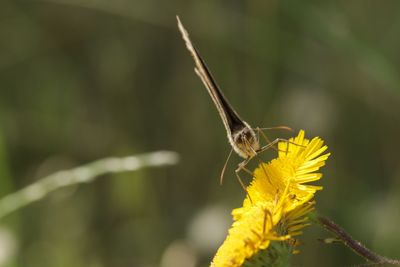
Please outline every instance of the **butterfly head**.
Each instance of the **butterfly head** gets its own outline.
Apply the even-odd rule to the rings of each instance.
[[[248,126],[247,126],[233,132],[232,135],[231,144],[236,153],[240,156],[244,158],[249,158],[255,156],[260,147],[259,141],[253,129]]]

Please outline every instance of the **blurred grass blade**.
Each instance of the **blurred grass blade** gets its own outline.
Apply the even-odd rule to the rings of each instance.
[[[156,167],[176,164],[179,160],[179,157],[177,153],[168,151],[159,151],[140,155],[120,158],[115,157],[102,159],[73,169],[60,171],[45,177],[30,185],[14,193],[7,195],[0,200],[0,219],[16,210],[41,199],[48,195],[49,193],[58,189],[64,187],[81,183],[88,183],[94,181],[98,176],[110,173],[114,173],[130,171],[135,171],[147,167]]]

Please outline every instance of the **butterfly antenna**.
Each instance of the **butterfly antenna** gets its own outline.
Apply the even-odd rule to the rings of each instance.
[[[294,131],[291,127],[285,126],[276,126],[272,127],[258,128],[261,130],[286,130],[291,132],[295,132]]]
[[[223,183],[224,174],[229,160],[232,154],[233,150],[233,147],[230,151],[230,152],[226,160],[223,168],[221,172],[220,181],[220,185],[224,184]]]

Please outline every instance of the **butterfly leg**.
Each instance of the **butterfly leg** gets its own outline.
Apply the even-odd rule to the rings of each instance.
[[[252,158],[248,158],[246,159],[240,163],[239,164],[236,170],[235,169],[235,174],[237,179],[241,186],[248,196],[251,202],[252,202],[251,196],[249,195],[245,184],[242,180],[239,174],[242,170],[251,175],[251,176],[253,175],[252,172],[245,167],[251,159]]]
[[[272,143],[268,137],[267,136],[262,129],[267,129],[265,128],[261,128],[257,127],[256,129],[255,127],[255,131],[259,134],[258,135],[262,134],[261,135],[264,139],[267,144],[268,144]],[[272,148],[276,151],[278,151],[277,147],[276,149],[275,146],[271,146],[271,148]]]

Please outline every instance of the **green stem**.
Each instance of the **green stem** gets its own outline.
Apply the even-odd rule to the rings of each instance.
[[[159,151],[140,155],[118,158],[115,157],[102,159],[73,169],[60,171],[43,178],[32,184],[20,190],[5,196],[0,199],[0,219],[13,212],[25,206],[41,199],[48,195],[51,192],[63,187],[70,186],[75,184],[92,182],[97,177],[104,174],[138,170],[145,167],[155,167],[159,166],[172,165],[177,163],[179,159],[177,153],[168,151]]]

